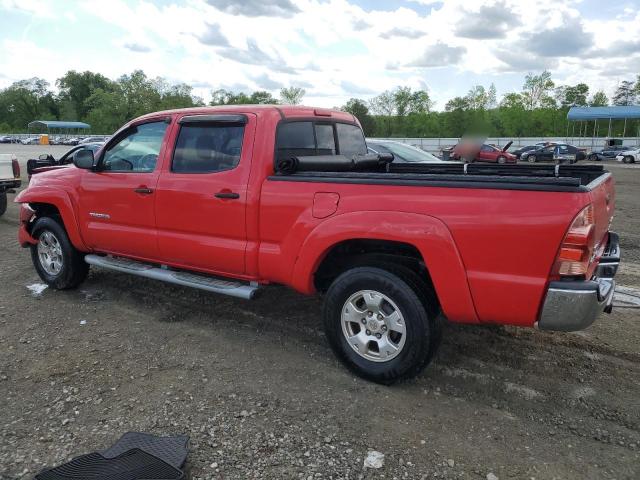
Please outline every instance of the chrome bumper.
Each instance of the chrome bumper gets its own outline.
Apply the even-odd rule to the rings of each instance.
[[[615,287],[614,277],[620,261],[620,251],[618,234],[610,233],[608,244],[597,269],[595,279],[588,281],[556,281],[550,283],[538,322],[536,326],[542,330],[573,331],[585,329],[592,324],[601,312],[611,313]]]

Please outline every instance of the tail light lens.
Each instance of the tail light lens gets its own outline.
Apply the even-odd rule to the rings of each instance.
[[[12,166],[14,178],[20,178],[21,174],[20,170],[20,166],[17,159],[13,158],[15,159],[12,159]]]
[[[585,277],[593,260],[596,243],[595,238],[595,230],[594,211],[592,205],[589,205],[580,211],[573,221],[561,245],[557,260],[554,266],[553,274],[557,277],[574,277],[578,276]]]

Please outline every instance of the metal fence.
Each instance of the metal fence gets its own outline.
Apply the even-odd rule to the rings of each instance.
[[[515,149],[527,145],[531,145],[541,142],[551,142],[566,143],[591,150],[601,150],[605,145],[606,137],[521,137],[517,138],[507,137],[490,137],[485,140],[485,143],[501,146],[505,145],[509,142],[514,141],[510,149]],[[432,153],[437,153],[441,152],[443,148],[451,147],[457,144],[459,140],[458,138],[376,138],[376,140],[391,140],[415,146]],[[623,140],[623,145],[631,147],[640,146],[640,137],[626,137],[617,139]]]

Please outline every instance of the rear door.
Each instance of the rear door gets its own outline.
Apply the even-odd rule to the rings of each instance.
[[[158,253],[154,212],[154,202],[155,190],[159,174],[159,168],[166,149],[165,134],[169,125],[167,118],[146,121],[121,132],[113,142],[107,145],[101,157],[96,171],[84,171],[81,181],[81,200],[79,204],[81,231],[86,243],[97,251],[118,254],[146,259],[157,259]]]
[[[245,251],[247,243],[246,218],[247,188],[250,173],[256,118],[254,114],[183,115],[178,121],[178,130],[172,154],[161,174],[157,187],[156,206],[156,217],[160,256],[168,262],[189,268],[222,274],[241,275],[245,273]]]

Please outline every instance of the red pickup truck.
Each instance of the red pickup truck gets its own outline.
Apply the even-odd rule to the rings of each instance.
[[[304,294],[324,294],[323,324],[331,347],[350,369],[364,377],[384,384],[416,375],[430,362],[438,346],[443,320],[473,324],[504,324],[566,331],[587,328],[601,311],[611,311],[615,275],[620,259],[618,236],[608,231],[614,211],[614,181],[602,166],[442,164],[394,164],[391,155],[368,154],[359,122],[349,113],[295,106],[237,106],[166,111],[145,115],[123,126],[96,155],[88,150],[75,153],[74,164],[35,174],[30,184],[15,200],[21,204],[20,245],[30,247],[34,266],[44,282],[56,289],[73,288],[85,279],[90,265],[249,299],[268,284],[285,284]]]

